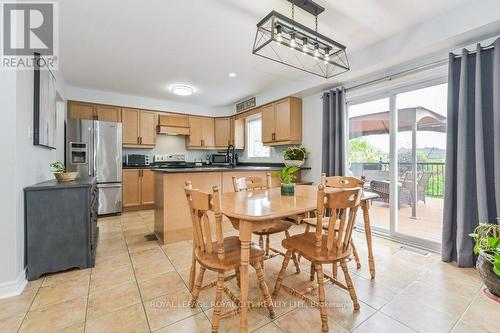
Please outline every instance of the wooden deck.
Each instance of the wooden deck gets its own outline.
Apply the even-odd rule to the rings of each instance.
[[[411,219],[411,207],[406,205],[402,205],[399,211],[398,223],[396,230],[400,233],[441,243],[442,229],[443,205],[443,199],[439,198],[426,198],[426,203],[420,202],[417,205],[417,219]],[[379,201],[373,201],[370,211],[372,225],[389,230],[390,219],[389,204]]]

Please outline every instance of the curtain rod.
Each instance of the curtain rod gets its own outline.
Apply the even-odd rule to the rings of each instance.
[[[389,81],[402,76],[414,73],[417,73],[424,70],[433,68],[438,67],[447,63],[449,59],[447,58],[430,63],[420,66],[416,67],[393,74],[359,84],[353,86],[349,86],[345,87],[345,91],[349,91],[361,88],[375,84],[380,82]],[[481,48],[481,50],[485,50],[489,49],[494,48],[494,44],[490,44]],[[478,50],[468,51],[468,54],[476,54]],[[460,58],[462,54],[454,54],[454,58]],[[328,90],[333,90],[341,87],[336,87]],[[328,91],[325,92],[328,93]]]

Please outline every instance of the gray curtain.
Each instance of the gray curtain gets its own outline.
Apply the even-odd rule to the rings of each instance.
[[[347,147],[345,138],[346,132],[346,111],[345,92],[343,88],[332,90],[323,94],[323,117],[322,140],[322,171],[329,176],[338,175],[345,175],[345,165],[347,156],[346,151]]]
[[[496,39],[492,47],[483,48],[478,44],[476,53],[470,53],[464,48],[460,57],[450,54],[449,63],[448,96],[448,116],[445,196],[442,247],[442,261],[456,261],[460,267],[469,267],[474,265],[473,242],[469,235],[480,222],[495,223],[495,218],[500,215],[500,39]]]

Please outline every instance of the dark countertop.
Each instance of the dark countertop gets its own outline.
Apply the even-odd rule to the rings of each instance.
[[[24,188],[25,192],[27,190],[33,191],[34,190],[42,190],[50,188],[62,189],[66,188],[85,187],[89,187],[95,184],[96,180],[94,177],[83,176],[85,177],[78,177],[75,181],[67,182],[58,182],[55,179],[35,184],[28,187]]]
[[[279,170],[283,167],[279,164],[274,166],[270,165],[253,165],[243,164],[235,167],[213,166],[206,166],[190,168],[165,169],[161,168],[153,168],[153,171],[161,172],[166,173],[185,173],[208,172],[226,172],[249,171],[274,171]],[[311,169],[308,167],[303,167],[300,169]]]
[[[123,169],[150,169],[154,171],[162,172],[167,173],[178,173],[201,172],[220,172],[243,171],[274,171],[279,170],[284,167],[283,163],[262,162],[258,163],[242,162],[235,167],[224,166],[218,165],[205,165],[198,167],[174,168],[169,169],[165,168],[160,168],[156,165],[142,166],[123,166]],[[300,167],[304,170],[309,170],[311,167]],[[188,163],[192,164],[191,162]]]

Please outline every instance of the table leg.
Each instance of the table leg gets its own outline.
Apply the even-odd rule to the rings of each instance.
[[[249,262],[250,250],[249,248],[251,239],[252,225],[250,222],[245,221],[241,220],[239,227],[239,237],[241,244],[240,285],[240,300],[241,304],[240,327],[240,333],[248,333],[248,320],[247,316],[248,310],[248,304],[249,282],[248,270]]]
[[[372,236],[370,220],[369,213],[369,201],[367,200],[363,200],[361,206],[363,211],[364,225],[366,239],[367,243],[368,253],[369,268],[371,277],[373,280],[375,277],[375,265],[373,253],[372,242]]]

